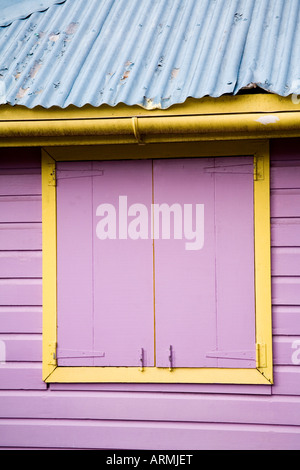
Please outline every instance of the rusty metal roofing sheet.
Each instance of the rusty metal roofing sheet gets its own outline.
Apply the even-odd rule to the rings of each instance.
[[[51,5],[44,11],[33,10],[29,16],[0,27],[0,104],[22,105],[31,108],[39,105],[45,107],[74,105],[80,107],[88,103],[96,107],[104,103],[113,106],[121,102],[129,105],[139,105],[149,109],[160,108],[164,109],[176,103],[182,103],[189,97],[200,98],[207,95],[217,97],[226,94],[234,94],[245,87],[256,87],[283,96],[300,93],[300,0],[88,0],[66,0],[62,3],[48,0]]]

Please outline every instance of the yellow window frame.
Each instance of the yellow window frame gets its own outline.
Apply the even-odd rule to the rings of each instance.
[[[46,147],[42,149],[42,215],[43,237],[43,381],[50,383],[168,383],[263,384],[273,384],[272,336],[271,279],[270,230],[270,179],[269,144],[268,140],[256,141],[243,141],[173,143],[140,145],[127,144],[92,146]],[[56,298],[57,290],[56,267],[57,248],[56,243],[56,196],[55,173],[57,161],[77,161],[119,159],[169,158],[231,156],[244,156],[254,156],[254,192],[255,288],[256,308],[255,317],[256,339],[256,368],[251,369],[235,368],[177,368],[170,371],[169,368],[146,367],[142,370],[138,367],[62,367],[57,365],[56,356],[57,332],[57,315]]]

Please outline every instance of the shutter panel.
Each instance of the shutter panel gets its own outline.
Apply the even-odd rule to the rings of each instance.
[[[92,212],[91,208],[92,200],[92,177],[74,178],[73,170],[82,171],[91,170],[91,163],[57,163],[57,299],[57,351],[58,365],[83,366],[93,366],[93,358],[89,357],[75,358],[66,357],[61,351],[66,350],[93,350],[93,280],[92,257]],[[63,171],[63,179],[58,178]]]
[[[218,169],[221,165],[225,170],[236,167],[240,162],[240,171],[235,173],[227,171],[215,173],[215,209],[216,231],[216,281],[217,337],[217,351],[228,353],[228,359],[221,355],[218,361],[218,367],[236,367],[251,368],[256,366],[255,345],[255,299],[254,276],[254,241],[253,158],[249,157],[215,158],[215,168]]]
[[[93,164],[103,171],[103,176],[94,180],[93,190],[94,222],[94,238],[93,245],[94,267],[94,338],[95,350],[104,351],[105,356],[96,358],[95,365],[108,366],[141,366],[140,359],[143,354],[143,366],[153,366],[153,357],[154,353],[153,342],[154,333],[153,316],[153,250],[151,237],[148,236],[147,224],[150,231],[150,209],[152,201],[152,161],[118,161],[97,163]],[[116,209],[117,219],[116,230],[116,239],[99,239],[96,235],[95,228],[102,218],[95,215],[100,204],[112,204]],[[146,238],[135,238],[141,230]]]
[[[253,220],[253,162],[252,158],[233,158],[219,158],[164,161],[154,161],[154,194],[155,202],[172,204],[176,201],[183,209],[185,204],[193,204],[194,216],[196,204],[204,204],[204,245],[200,250],[190,251],[185,249],[187,240],[155,240],[155,288],[156,366],[170,366],[170,346],[172,353],[172,367],[255,367],[255,317],[254,294],[254,243]]]
[[[211,160],[205,158],[197,159],[161,160],[153,162],[154,188],[154,198],[156,205],[165,203],[170,206],[175,203],[179,204],[184,214],[184,207],[188,204],[193,206],[193,230],[195,230],[195,210],[196,204],[204,204],[205,233],[204,238],[204,248],[197,250],[186,250],[186,243],[193,240],[173,239],[173,232],[170,240],[160,238],[155,241],[155,314],[156,336],[156,366],[161,367],[169,367],[169,350],[172,346],[172,367],[215,367],[218,359],[206,357],[206,351],[216,348],[215,271],[214,188],[213,182],[214,174],[205,172],[205,167],[210,166]],[[199,226],[199,237],[201,237],[201,220]],[[184,222],[182,226],[184,232]]]
[[[127,222],[133,236],[139,232],[137,205],[130,208],[132,204],[139,203],[150,209],[152,200],[152,162],[143,161],[125,162],[62,163],[57,165],[58,263],[58,345],[57,352],[59,365],[128,366],[139,366],[142,352],[144,366],[153,365],[153,250],[151,238],[132,240],[127,233]],[[120,196],[123,204],[123,221],[119,210]],[[150,225],[150,213],[144,224]],[[127,209],[123,202],[127,200]],[[106,238],[108,229],[110,238]]]

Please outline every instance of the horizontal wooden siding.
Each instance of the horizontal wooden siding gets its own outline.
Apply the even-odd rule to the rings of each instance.
[[[42,338],[42,286],[40,153],[38,149],[2,149],[0,157],[0,448],[9,448],[168,449],[300,449],[300,365],[295,364],[295,346],[300,339],[300,273],[299,269],[300,251],[300,154],[297,150],[299,143],[274,141],[271,146],[271,209],[273,328],[275,382],[273,386],[265,386],[174,384],[51,384],[48,388],[41,378]]]

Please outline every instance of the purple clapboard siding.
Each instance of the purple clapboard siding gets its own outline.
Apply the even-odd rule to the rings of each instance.
[[[0,196],[15,195],[41,195],[41,178],[40,169],[38,168],[36,169],[23,169],[18,172],[20,173],[16,175],[15,170],[0,170]]]
[[[300,247],[272,247],[272,274],[275,276],[300,276]]]
[[[299,164],[296,166],[295,162],[280,162],[280,167],[277,162],[276,166],[272,166],[271,171],[272,189],[293,189],[300,188],[300,162],[296,162]]]
[[[273,277],[272,282],[272,299],[273,305],[300,305],[300,277]]]
[[[298,448],[300,436],[300,429],[294,426],[246,425],[240,424],[206,423],[192,423],[182,422],[174,424],[166,422],[150,422],[108,421],[97,420],[86,422],[79,420],[60,420],[59,425],[55,419],[39,420],[25,419],[2,419],[0,423],[0,446],[5,447],[32,447],[98,449],[127,449],[172,450],[176,449],[195,450],[227,450],[242,449],[263,450],[294,449]]]
[[[0,364],[0,389],[5,390],[42,390],[47,388],[47,385],[42,380],[42,367],[40,363],[24,362],[9,362],[11,363]]]
[[[25,306],[33,306],[42,305],[42,279],[0,279],[0,293],[1,305],[14,306],[14,305]]]
[[[300,217],[300,188],[296,189],[277,189],[271,190],[271,216],[284,218],[289,217]]]
[[[173,423],[185,421],[192,422],[210,422],[219,423],[221,418],[224,423],[283,425],[300,425],[300,400],[290,400],[289,397],[236,396],[233,401],[231,395],[205,394],[175,394],[150,392],[146,394],[138,391],[134,392],[100,392],[84,391],[75,393],[71,391],[63,393],[38,391],[32,394],[2,391],[0,395],[0,417],[5,418],[21,418],[42,419],[49,418],[49,409],[54,407],[57,419],[106,420],[145,421],[163,421]]]
[[[15,223],[26,222],[24,223],[33,222],[41,222],[41,196],[0,196],[0,223],[6,223],[11,222]]]
[[[0,306],[0,333],[42,333],[42,307],[29,306],[31,307],[17,306],[12,307],[10,306]]]
[[[33,223],[29,224],[25,223],[0,223],[0,250],[41,250],[42,246],[42,223]]]
[[[37,301],[36,293],[24,296],[23,285],[11,279],[11,295],[5,294],[8,304],[0,306],[0,331],[2,340],[6,341],[9,358],[17,361],[0,365],[0,446],[8,448],[101,448],[114,449],[127,448],[176,449],[243,448],[300,449],[299,420],[300,366],[292,363],[291,354],[297,350],[291,347],[300,336],[300,306],[297,264],[287,247],[296,248],[300,246],[300,215],[296,216],[299,206],[296,199],[290,201],[294,206],[290,207],[288,202],[281,202],[279,212],[275,206],[279,202],[283,191],[296,189],[295,168],[300,160],[298,143],[275,140],[271,146],[272,163],[276,163],[276,170],[271,172],[272,200],[272,263],[273,283],[274,385],[269,387],[263,386],[200,384],[52,384],[48,389],[41,379],[41,365],[36,360],[41,359],[36,333],[40,333],[42,324],[42,309]],[[25,210],[26,214],[14,222],[6,221],[0,224],[0,250],[14,251],[41,250],[41,221],[36,217],[37,223],[31,220],[31,210]],[[20,167],[26,168],[27,162],[38,162],[27,149],[21,159],[22,150],[9,150],[9,158],[0,159],[0,166],[15,167],[18,175]],[[0,199],[8,201],[8,194]]]
[[[285,306],[273,306],[273,331],[274,335],[300,335],[300,306],[289,306],[283,305]]]
[[[19,334],[5,334],[7,335],[0,334],[0,342],[1,346],[5,348],[5,362],[40,362],[41,355],[42,351],[42,340],[41,335]],[[1,362],[1,356],[0,359]]]
[[[37,278],[42,276],[42,253],[39,251],[0,251],[0,278]]]
[[[286,247],[290,246],[295,247],[299,247],[300,243],[300,218],[273,218],[271,223],[271,227],[272,247],[284,246]]]

